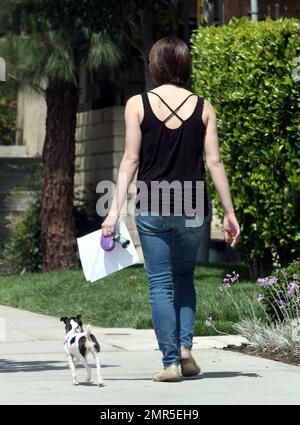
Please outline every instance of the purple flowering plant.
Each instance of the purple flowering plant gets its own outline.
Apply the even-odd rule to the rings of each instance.
[[[267,318],[272,322],[280,322],[292,320],[300,316],[300,261],[295,261],[287,267],[283,269],[277,268],[271,276],[260,278],[257,279],[256,283],[259,288],[259,294],[256,294],[256,299],[265,311]]]
[[[221,292],[222,291],[225,291],[231,287],[231,284],[239,280],[239,274],[234,271],[233,270],[232,275],[227,273],[224,279],[223,278],[223,283],[220,287]]]
[[[237,282],[239,278],[239,274],[234,271],[233,270],[232,274],[226,274],[220,287],[219,286],[220,291],[225,293],[228,297],[229,296],[232,302],[235,306],[240,315],[241,315],[240,309],[238,305],[230,293],[230,289],[233,283]],[[229,334],[218,331],[215,326],[213,317],[208,317],[205,321],[205,325],[208,327],[212,327],[218,334],[227,335]]]
[[[238,327],[239,323],[250,323],[249,320],[251,320],[255,323],[261,320],[257,315],[257,304],[261,307],[265,315],[267,328],[273,329],[273,325],[291,323],[296,320],[300,320],[300,261],[296,261],[285,268],[275,270],[270,276],[258,278],[256,282],[257,290],[254,295],[254,299],[245,295],[252,311],[253,318],[251,319],[245,315],[245,310],[241,311],[239,299],[235,299],[236,292],[232,293],[231,288],[239,279],[239,275],[235,271],[225,276],[218,289],[225,295],[229,297],[231,303],[237,311],[239,316],[239,322],[236,329],[241,331]],[[205,320],[205,325],[214,329],[217,333],[227,335],[217,330],[215,324],[215,317],[212,315]]]

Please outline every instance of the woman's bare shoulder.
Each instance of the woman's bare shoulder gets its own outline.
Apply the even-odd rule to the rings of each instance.
[[[135,95],[134,95],[128,98],[126,102],[126,105],[132,106],[134,105],[138,105],[141,101],[142,96],[141,94],[137,94]]]
[[[144,111],[143,110],[143,105],[142,96],[141,94],[137,94],[132,96],[127,100],[125,107],[125,117],[127,116],[136,117],[139,123],[143,120]]]
[[[213,106],[211,102],[206,99],[204,99],[204,102],[202,114],[202,119],[206,127],[207,125],[209,120],[211,119],[215,119],[216,116],[214,107]]]

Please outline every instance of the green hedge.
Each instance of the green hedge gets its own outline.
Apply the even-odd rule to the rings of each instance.
[[[300,81],[292,76],[297,73],[292,59],[300,56],[300,20],[284,18],[277,20],[269,19],[255,23],[246,18],[239,19],[233,18],[228,25],[201,27],[193,31],[191,38],[191,52],[193,60],[193,72],[192,77],[194,91],[205,97],[215,108],[218,121],[221,153],[229,180],[235,211],[241,226],[241,242],[239,247],[251,268],[253,278],[265,276],[271,271],[274,259],[282,265],[287,264],[300,255],[300,232],[299,228],[300,206],[300,158],[299,154],[300,140]],[[211,191],[218,214],[221,218],[223,212],[216,193],[211,186]]]

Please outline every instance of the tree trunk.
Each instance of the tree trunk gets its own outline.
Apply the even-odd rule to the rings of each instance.
[[[54,86],[49,84],[46,94],[47,109],[46,130],[46,135],[43,153],[43,160],[44,174],[41,213],[43,262],[46,271],[75,268],[79,266],[77,251],[75,231],[75,225],[73,213],[75,144],[76,116],[79,98],[79,92],[78,87],[67,85]]]

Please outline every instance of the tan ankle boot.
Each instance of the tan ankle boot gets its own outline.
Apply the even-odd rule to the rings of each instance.
[[[181,380],[181,376],[180,374],[179,367],[175,364],[171,364],[170,366],[166,367],[160,372],[156,373],[153,377],[153,380],[159,382],[177,382]]]
[[[181,363],[181,374],[185,377],[198,375],[201,371],[201,369],[193,357],[190,349],[184,347],[180,347]]]

